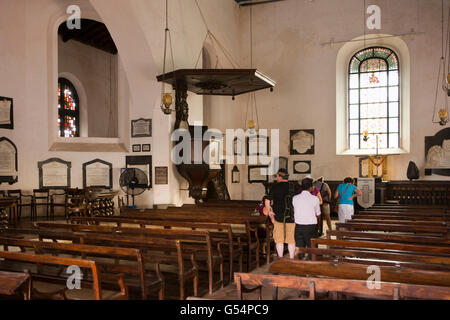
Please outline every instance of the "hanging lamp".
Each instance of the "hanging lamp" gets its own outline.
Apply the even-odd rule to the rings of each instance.
[[[165,14],[166,18],[165,35],[164,48],[163,71],[163,76],[166,72],[166,62],[167,52],[168,38],[170,42],[170,48],[172,60],[172,69],[174,69],[174,63],[170,30],[168,27],[168,0],[166,0]],[[165,115],[169,115],[175,110],[170,108],[173,102],[173,99],[171,93],[165,91],[165,83],[166,82],[162,81],[161,100],[161,109]]]
[[[205,39],[209,37],[218,45],[232,65],[233,69],[180,69],[167,73],[164,68],[163,74],[157,76],[157,81],[172,85],[175,91],[190,91],[199,95],[207,95],[230,96],[234,99],[235,96],[264,89],[270,89],[272,92],[276,82],[255,68],[247,69],[236,68],[236,64],[232,62],[231,55],[209,29],[201,9],[196,0],[197,6],[199,10],[207,31]],[[184,103],[184,99],[179,100],[185,105],[181,108],[175,98],[175,108],[178,113],[183,113],[187,107]],[[166,27],[166,29],[166,35],[168,32]]]
[[[449,34],[450,8],[449,8],[447,29],[446,36],[446,48],[444,53],[444,1],[442,0],[442,35],[441,52],[442,54],[440,59],[438,72],[437,79],[435,99],[432,118],[432,123],[438,123],[442,126],[446,125],[449,120],[448,97],[450,94],[450,71],[445,76],[446,64],[448,68],[450,68],[448,54]],[[440,84],[441,80],[442,82],[442,88],[445,93],[443,96],[445,101],[444,106],[437,110],[437,101]],[[442,80],[441,78],[441,69],[442,71]],[[438,119],[435,118],[437,114]]]

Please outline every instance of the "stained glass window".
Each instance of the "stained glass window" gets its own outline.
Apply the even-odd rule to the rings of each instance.
[[[349,123],[348,136],[349,148],[353,150],[368,149],[376,149],[377,139],[378,138],[378,149],[399,148],[400,130],[400,79],[398,58],[393,50],[382,47],[371,47],[359,51],[351,58],[349,66],[348,93],[348,119]],[[363,138],[363,134],[366,130],[369,135],[366,142]]]
[[[58,83],[58,120],[59,136],[64,137],[79,137],[79,101],[77,93],[72,83],[68,80],[64,78],[59,78]]]

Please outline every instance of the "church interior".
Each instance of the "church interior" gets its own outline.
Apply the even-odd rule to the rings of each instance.
[[[450,0],[4,0],[0,0],[0,255],[0,300],[416,300],[450,300],[450,130],[449,125],[450,69]],[[293,260],[286,250],[277,256],[276,225],[268,212],[275,212],[280,176],[290,186],[307,180],[329,186],[329,197],[319,189],[321,215],[314,215],[317,233],[305,247],[297,247]],[[350,219],[341,219],[344,192],[340,188],[350,176],[361,195],[352,195]],[[282,206],[297,219],[298,208],[284,198]],[[286,243],[286,216],[280,223]]]

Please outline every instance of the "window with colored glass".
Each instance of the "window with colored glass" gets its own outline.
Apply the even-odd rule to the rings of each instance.
[[[381,149],[399,148],[400,134],[400,84],[399,61],[395,52],[385,47],[370,47],[362,50],[353,55],[350,61],[349,68],[348,91],[348,136],[349,150],[362,150]]]
[[[64,78],[59,78],[58,83],[58,120],[59,136],[64,137],[79,137],[79,101],[77,93],[72,83],[68,80]]]

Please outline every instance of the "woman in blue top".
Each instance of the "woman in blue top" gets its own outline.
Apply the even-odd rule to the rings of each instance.
[[[353,199],[358,196],[362,196],[362,192],[354,185],[353,186],[354,181],[352,177],[348,177],[344,179],[344,183],[339,185],[335,192],[334,197],[335,199],[339,198],[339,211],[338,209],[339,222],[343,223],[347,220],[351,220],[354,213],[354,206]]]

